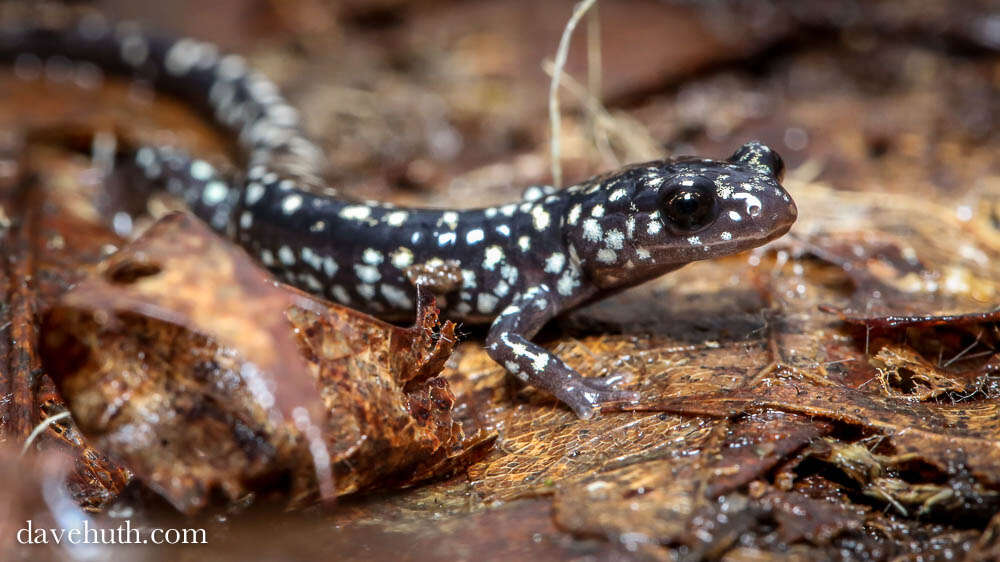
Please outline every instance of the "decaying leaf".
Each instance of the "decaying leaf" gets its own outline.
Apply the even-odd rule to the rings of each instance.
[[[879,371],[879,381],[884,394],[894,398],[908,398],[919,401],[928,400],[950,392],[962,392],[965,388],[965,383],[934,366],[909,347],[897,345],[885,345],[871,361]]]
[[[450,415],[454,397],[438,373],[454,342],[454,326],[448,322],[438,329],[433,300],[423,299],[417,326],[401,329],[339,307],[332,307],[274,282],[241,252],[186,215],[175,214],[162,219],[134,243],[120,251],[61,298],[47,316],[43,337],[46,364],[69,403],[75,419],[100,448],[127,462],[139,479],[162,494],[180,510],[190,512],[202,507],[215,487],[234,500],[261,482],[292,470],[299,500],[316,494],[315,457],[328,453],[336,494],[349,493],[387,480],[402,486],[455,468],[469,451],[462,428]],[[326,451],[318,452],[294,420],[303,411],[312,413]],[[484,442],[482,434],[472,444]]]
[[[794,523],[781,519],[813,501],[801,495],[777,490],[751,497],[734,492],[752,481],[767,479],[773,468],[831,426],[826,424],[815,424],[803,417],[770,411],[747,416],[733,425],[719,424],[698,449],[698,453],[685,456],[638,462],[626,467],[592,473],[587,478],[557,488],[554,502],[558,524],[581,533],[602,535],[614,540],[642,545],[683,545],[696,550],[727,549],[744,532],[772,516],[779,520],[781,532],[794,540],[808,540],[817,544],[825,544],[840,531],[861,527],[858,515],[845,516],[841,507],[831,506],[826,511],[812,510],[815,521]]]

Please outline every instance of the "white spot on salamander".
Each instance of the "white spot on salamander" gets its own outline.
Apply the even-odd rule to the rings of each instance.
[[[208,181],[214,174],[214,168],[209,164],[203,160],[196,160],[191,163],[189,171],[191,177],[199,181]]]
[[[494,270],[497,264],[504,258],[504,254],[502,248],[499,246],[494,245],[487,248],[484,255],[483,267],[488,270]]]
[[[350,296],[343,286],[339,285],[334,285],[331,290],[331,293],[336,300],[341,303],[345,304],[350,303],[351,299]]]
[[[546,259],[544,269],[548,273],[557,274],[562,270],[565,265],[566,259],[564,254],[560,252],[555,252]]]
[[[461,272],[463,279],[463,289],[475,289],[477,285],[476,282],[476,276],[475,272],[471,270],[467,270],[463,269]]]
[[[301,196],[297,194],[292,194],[284,198],[282,202],[282,210],[287,216],[292,214],[301,207],[303,200]]]
[[[144,38],[138,34],[130,34],[122,39],[121,46],[121,58],[128,64],[134,67],[138,67],[144,64],[148,58],[149,48]]]
[[[382,253],[377,250],[373,248],[368,248],[363,251],[362,259],[366,264],[373,265],[379,265],[384,261],[384,257]]]
[[[622,232],[616,229],[608,230],[605,236],[606,244],[610,249],[619,250],[623,249],[625,236]]]
[[[358,284],[356,288],[357,293],[365,299],[370,301],[375,295],[375,289],[374,285],[370,284]]]
[[[226,184],[220,181],[211,181],[206,185],[202,194],[202,202],[209,207],[217,205],[222,202],[228,197],[229,189]]]
[[[320,256],[313,251],[311,247],[303,247],[300,251],[300,255],[303,261],[310,265],[314,269],[319,270],[322,264],[322,260]]]
[[[398,227],[405,223],[408,217],[408,212],[404,211],[395,211],[385,215],[384,220],[389,225],[394,227]]]
[[[742,219],[742,217],[738,212],[734,211],[730,211],[729,210],[728,215],[731,220],[735,222],[740,222]]]
[[[309,273],[304,273],[299,275],[299,279],[309,287],[312,291],[317,292],[323,290],[323,285],[317,280],[315,276]]]
[[[520,366],[514,361],[505,361],[504,365],[507,371],[513,374],[520,379],[526,381],[528,380],[528,377],[524,374],[520,372],[521,370]]]
[[[571,296],[575,290],[579,285],[579,280],[577,270],[570,268],[565,270],[558,280],[556,287],[559,294],[563,296]]]
[[[322,263],[323,270],[326,275],[331,278],[338,272],[339,266],[335,260],[332,257],[328,256],[323,258]]]
[[[755,217],[759,215],[762,209],[762,203],[758,198],[750,193],[744,192],[739,192],[732,195],[733,199],[741,200],[745,200],[746,204],[746,211],[749,217]]]
[[[526,201],[536,201],[544,197],[546,193],[540,186],[530,186],[524,190],[522,195],[522,199]]]
[[[141,147],[136,154],[136,161],[140,166],[145,167],[153,166],[155,164],[156,156],[153,150],[148,147]]]
[[[243,76],[246,72],[246,61],[240,55],[225,55],[220,61],[217,70],[217,75],[224,80],[236,80]]]
[[[543,372],[549,361],[549,356],[543,352],[536,354],[532,363],[532,367],[537,373]]]
[[[381,279],[381,275],[376,267],[368,265],[359,264],[355,264],[354,268],[356,276],[365,283],[373,284]]]
[[[537,231],[543,231],[550,225],[550,216],[543,206],[538,205],[533,208],[531,212],[534,226]]]
[[[250,168],[249,172],[247,177],[251,180],[259,180],[263,177],[266,172],[267,168],[262,165],[257,165]]]
[[[593,242],[599,242],[603,236],[603,231],[600,225],[596,219],[590,218],[583,221],[583,238],[588,241]]]
[[[489,314],[493,312],[499,301],[499,298],[491,294],[483,292],[478,295],[477,302],[477,310],[483,314]]]
[[[340,211],[339,216],[345,219],[352,220],[363,221],[369,218],[371,214],[371,208],[363,205],[354,205],[345,207]]]
[[[510,286],[506,281],[501,281],[494,287],[493,293],[497,296],[501,298],[506,297],[510,290]]]
[[[412,251],[405,247],[399,247],[391,256],[391,262],[393,266],[399,269],[404,269],[412,265],[414,257]]]
[[[480,242],[485,238],[484,231],[478,228],[469,231],[466,235],[466,240],[467,244],[472,245],[476,244]]]
[[[200,56],[200,46],[199,42],[189,38],[183,38],[174,43],[169,50],[165,58],[165,66],[168,74],[175,76],[180,76],[186,74],[195,63]]]
[[[518,268],[510,264],[506,264],[501,267],[501,277],[505,280],[512,285],[516,284],[518,276]]]
[[[247,185],[245,199],[247,205],[254,205],[262,198],[265,192],[264,186],[256,182],[251,182]]]
[[[448,211],[443,213],[442,214],[440,220],[437,222],[439,227],[442,223],[448,226],[453,231],[457,226],[459,217],[458,212]]]
[[[248,229],[252,226],[253,218],[253,214],[249,211],[243,211],[240,216],[239,223],[240,228],[244,230]]]
[[[567,222],[571,225],[576,225],[579,219],[582,209],[582,204],[575,204],[571,209],[567,217]]]

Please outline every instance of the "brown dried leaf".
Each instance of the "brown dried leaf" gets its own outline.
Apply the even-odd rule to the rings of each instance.
[[[296,408],[304,408],[316,418],[321,419],[322,407],[315,395],[315,383],[300,355],[283,313],[292,305],[321,308],[301,293],[281,288],[243,252],[220,240],[200,221],[185,213],[173,213],[160,220],[134,242],[111,256],[99,266],[98,275],[87,278],[62,297],[61,306],[90,310],[99,321],[126,312],[180,326],[201,334],[209,334],[223,345],[239,349],[244,359],[254,364],[264,379],[250,389],[266,410],[273,406],[285,419],[291,419]]]
[[[886,345],[880,349],[877,355],[871,359],[871,363],[879,370],[881,387],[886,397],[921,401],[932,399],[950,392],[959,392],[965,389],[965,383],[931,364],[909,347],[901,345]]]
[[[983,401],[977,404],[925,404],[898,400],[844,387],[810,387],[806,393],[800,385],[792,383],[774,384],[724,395],[699,397],[698,401],[707,409],[733,413],[750,408],[766,407],[823,418],[860,427],[883,436],[883,445],[898,455],[909,455],[934,467],[943,474],[955,476],[967,471],[981,484],[993,488],[1000,487],[1000,444],[995,437],[1000,431],[1000,405],[995,401]]]
[[[436,332],[437,314],[432,300],[422,299],[419,322],[414,328],[397,328],[350,310],[325,304],[273,282],[241,252],[184,215],[170,215],[68,292],[47,315],[44,334],[46,364],[59,383],[78,423],[104,449],[129,463],[139,478],[162,494],[180,510],[190,512],[206,504],[209,492],[217,486],[232,500],[255,488],[253,484],[292,469],[297,499],[313,498],[317,482],[315,460],[321,454],[289,419],[304,407],[323,414],[317,423],[334,472],[334,493],[346,493],[387,481],[402,485],[455,469],[487,437],[482,433],[467,444],[461,426],[450,417],[454,398],[444,381],[436,376],[454,343],[454,326],[449,323]],[[262,379],[260,367],[270,368],[276,376]],[[287,417],[273,415],[278,406]]]
[[[716,549],[722,536],[751,527],[767,512],[795,511],[790,505],[808,503],[808,499],[799,495],[773,491],[762,500],[731,493],[753,480],[764,479],[775,465],[832,426],[817,424],[803,417],[773,411],[750,415],[726,429],[726,424],[719,424],[698,449],[698,454],[663,459],[645,460],[622,469],[591,472],[587,477],[558,487],[554,503],[557,521],[564,527],[585,534],[597,534],[625,542],[663,544],[681,543],[703,549]],[[839,510],[817,511],[815,520],[786,534],[823,545],[838,531],[859,526],[854,516],[849,524],[839,520]],[[715,502],[720,495],[726,498],[724,508]],[[713,547],[706,546],[704,536],[712,536]],[[711,522],[724,512],[717,524]]]

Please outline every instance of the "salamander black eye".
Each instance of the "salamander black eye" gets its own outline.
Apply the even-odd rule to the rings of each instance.
[[[752,141],[745,144],[736,151],[729,159],[730,162],[746,164],[758,168],[762,168],[774,177],[777,181],[782,182],[785,168],[783,160],[778,153],[769,147],[757,141]]]
[[[683,185],[666,196],[663,206],[663,212],[666,219],[677,229],[685,231],[695,231],[703,228],[714,221],[718,214],[715,195],[712,184],[705,179],[687,187]]]

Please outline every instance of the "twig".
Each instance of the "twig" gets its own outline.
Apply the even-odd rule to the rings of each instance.
[[[594,120],[595,124],[602,132],[603,143],[608,144],[606,137],[610,134],[614,141],[621,144],[625,160],[632,161],[652,160],[660,156],[662,152],[658,144],[643,126],[626,115],[612,115],[598,100],[594,99],[584,86],[567,74],[560,78],[560,86],[584,105]],[[598,143],[598,150],[609,152],[605,155],[613,164],[622,161],[610,148],[604,148]],[[549,76],[554,76],[554,64],[550,61],[544,61],[543,69]]]
[[[57,414],[47,417],[36,425],[26,439],[23,445],[21,452],[22,456],[26,454],[30,446],[37,437],[51,425],[60,420],[70,417],[70,411],[64,411]]]
[[[564,30],[557,50],[553,75],[550,85],[549,100],[549,112],[551,131],[550,147],[553,184],[557,189],[561,187],[562,180],[560,139],[561,119],[559,111],[558,94],[560,79],[567,59],[571,35],[582,16],[595,4],[596,0],[583,0],[576,5]]]
[[[980,339],[982,335],[981,330],[977,335],[974,342],[959,352],[957,355],[950,359],[942,365],[938,364],[943,368],[946,368],[956,361],[963,357],[967,353],[980,343]]]

